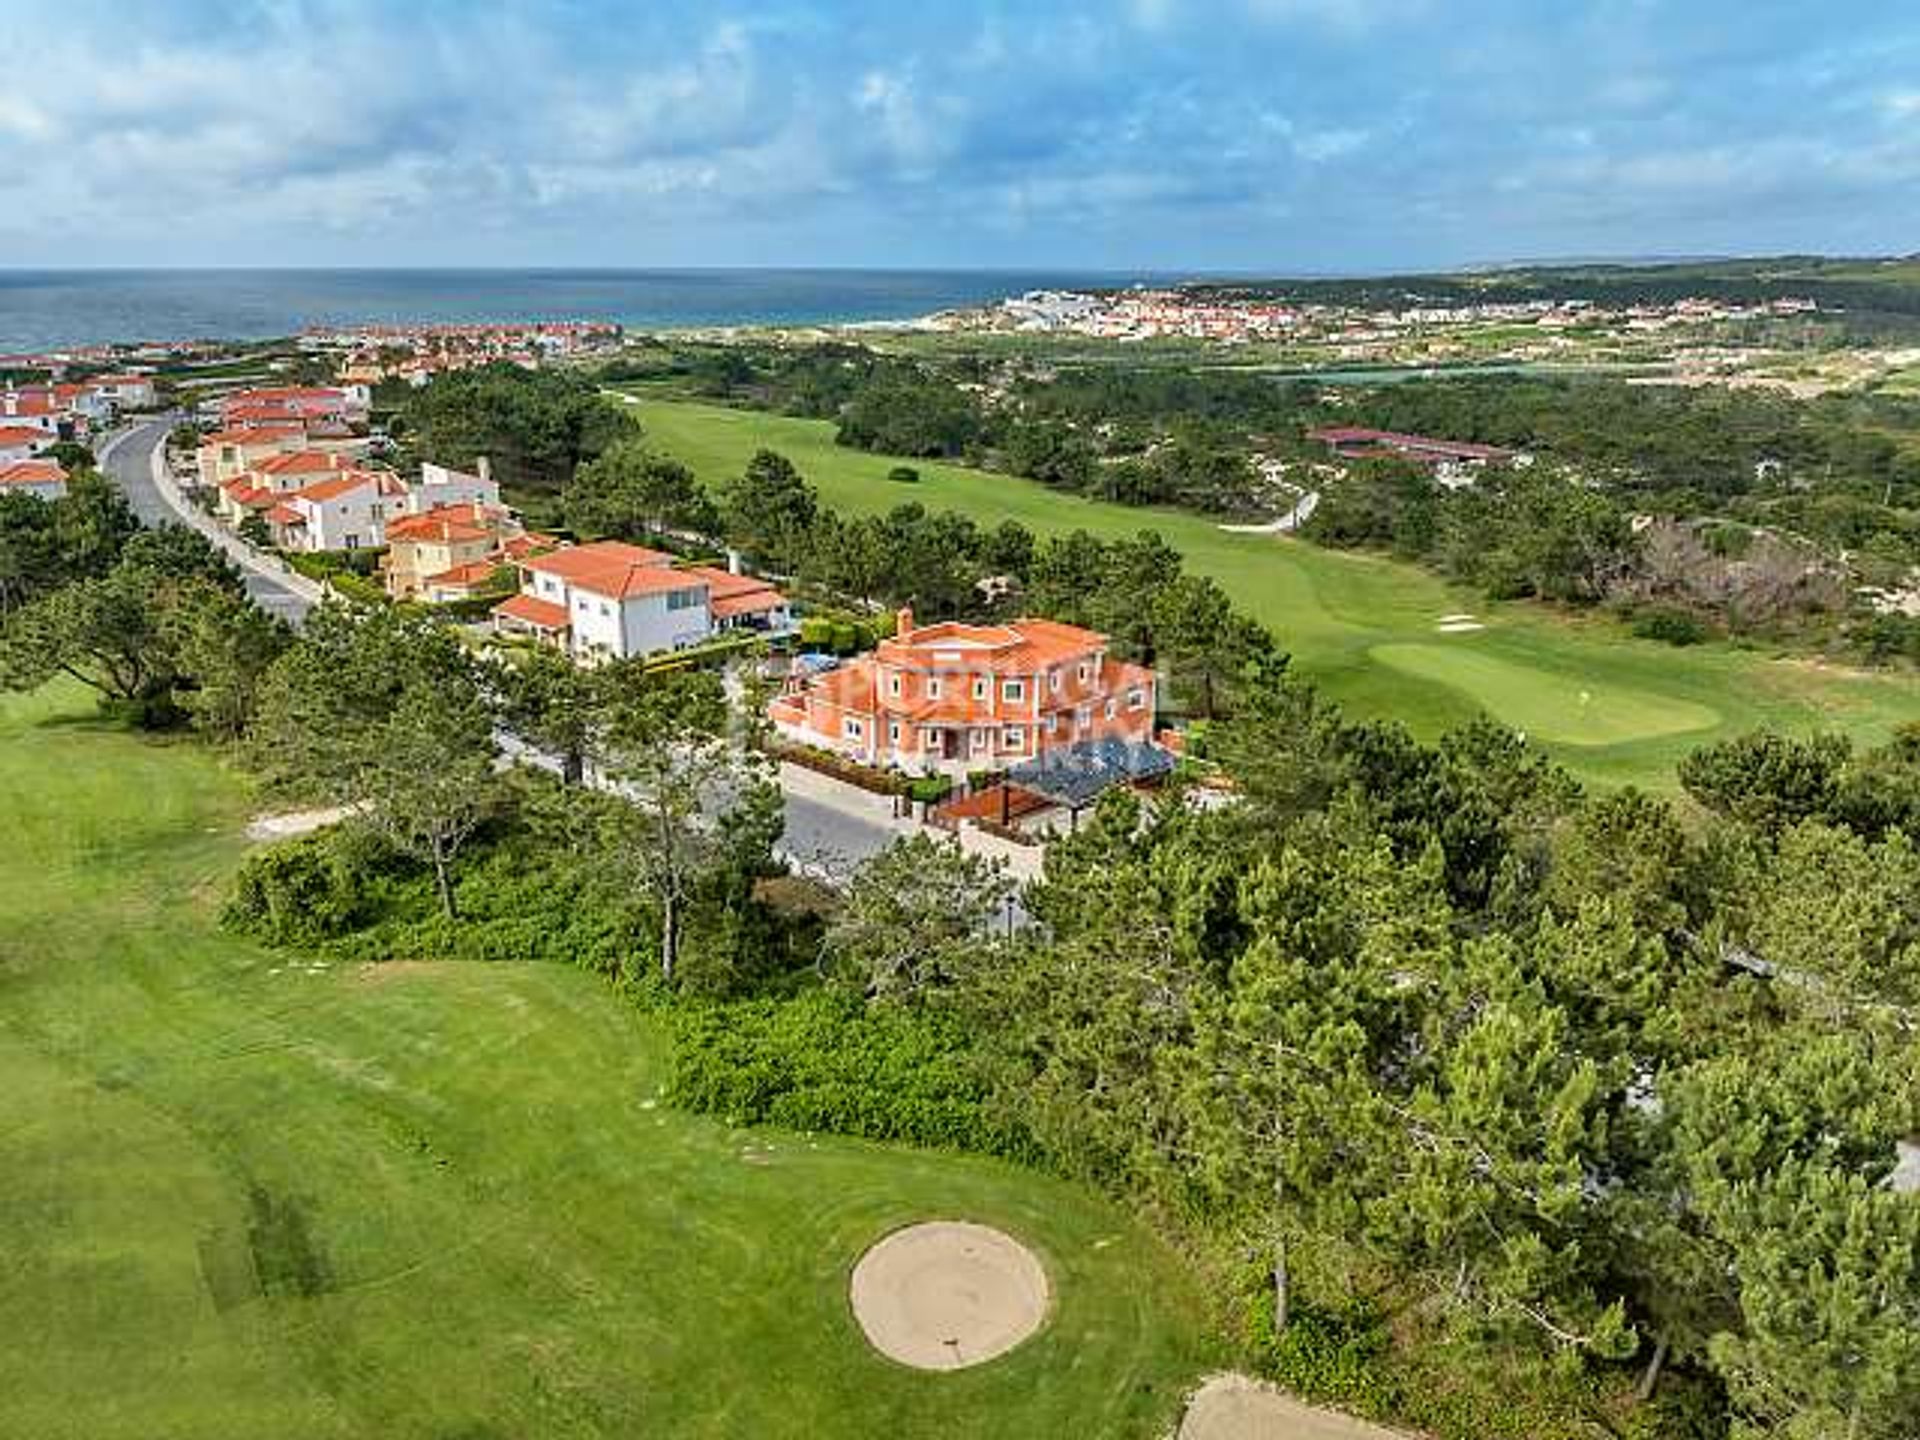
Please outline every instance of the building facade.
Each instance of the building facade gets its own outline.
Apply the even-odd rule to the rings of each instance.
[[[792,628],[792,612],[785,596],[757,578],[702,566],[677,566],[673,556],[612,540],[558,549],[521,559],[522,591],[494,608],[495,627],[503,633],[528,635],[561,648],[585,665],[674,651],[697,645],[726,630],[748,628],[783,634]]]
[[[1024,619],[989,626],[950,622],[918,627],[910,610],[901,611],[896,634],[866,655],[830,671],[797,679],[770,704],[770,718],[780,735],[876,766],[952,774],[1011,766],[1084,742],[1112,739],[1143,743],[1152,739],[1156,696],[1153,672],[1110,656],[1104,634],[1050,620]]]

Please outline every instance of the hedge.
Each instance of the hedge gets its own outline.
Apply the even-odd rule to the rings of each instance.
[[[1023,1127],[991,1106],[986,1080],[971,1067],[970,1043],[957,1022],[902,1009],[868,1008],[856,995],[815,987],[783,1000],[759,999],[677,1010],[670,1016],[674,1045],[667,1099],[682,1108],[722,1117],[732,1124],[762,1124],[1033,1160],[1036,1149]]]

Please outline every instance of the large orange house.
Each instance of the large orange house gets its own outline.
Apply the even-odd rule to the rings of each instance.
[[[872,765],[949,773],[1013,766],[1077,744],[1105,740],[1148,742],[1153,736],[1156,679],[1150,670],[1109,656],[1107,636],[1077,626],[1032,618],[982,625],[948,622],[916,627],[911,610],[901,610],[896,634],[868,654],[830,671],[795,679],[769,706],[776,731],[793,741],[831,750]]]

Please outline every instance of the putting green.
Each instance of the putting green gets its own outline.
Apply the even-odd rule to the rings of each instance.
[[[1642,689],[1599,683],[1586,676],[1566,676],[1477,652],[1465,638],[1448,644],[1401,643],[1372,646],[1371,657],[1398,672],[1458,690],[1502,721],[1537,739],[1567,745],[1600,746],[1713,729],[1722,716],[1713,708]]]

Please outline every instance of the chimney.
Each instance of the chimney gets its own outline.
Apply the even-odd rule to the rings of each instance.
[[[475,465],[475,472],[478,478],[484,483],[491,481],[491,468],[489,456],[481,455],[476,458]]]
[[[899,607],[896,616],[896,636],[904,636],[910,633],[914,628],[914,615],[911,605]]]
[[[734,575],[743,575],[743,562],[741,552],[735,548],[729,547],[726,552],[726,565],[728,573]]]

